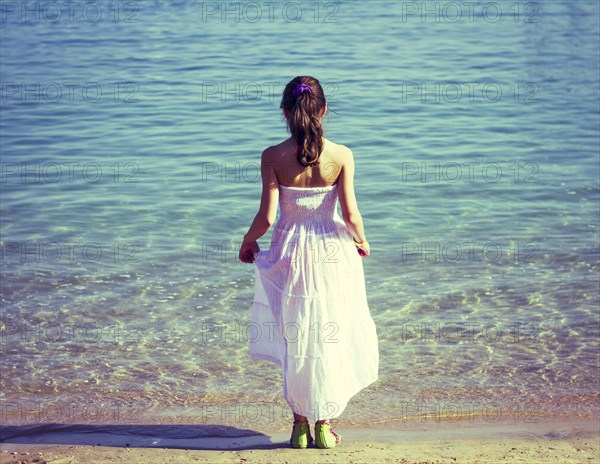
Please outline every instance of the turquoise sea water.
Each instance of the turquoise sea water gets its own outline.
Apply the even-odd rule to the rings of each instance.
[[[259,205],[258,166],[261,150],[288,137],[278,105],[283,86],[296,75],[312,74],[322,81],[332,111],[326,118],[326,137],[352,148],[356,162],[356,192],[373,254],[364,263],[369,304],[380,338],[380,380],[355,398],[341,418],[347,424],[466,422],[471,423],[524,423],[551,417],[598,417],[599,253],[599,8],[596,1],[491,2],[487,9],[458,2],[282,2],[278,4],[221,2],[82,2],[70,12],[45,2],[2,2],[0,24],[1,243],[2,423],[218,423],[244,428],[287,428],[289,415],[281,395],[281,373],[273,364],[249,362],[247,325],[254,287],[254,268],[237,261],[237,248]],[[267,248],[270,232],[259,243]]]

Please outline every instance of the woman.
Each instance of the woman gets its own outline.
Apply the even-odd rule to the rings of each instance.
[[[313,441],[308,421],[314,419],[316,445],[320,448],[333,448],[342,438],[332,430],[329,421],[342,413],[351,397],[377,379],[379,359],[376,330],[368,308],[361,256],[370,256],[370,251],[354,192],[354,162],[351,150],[325,138],[321,121],[328,108],[320,82],[311,76],[299,76],[287,83],[280,104],[292,137],[263,151],[261,159],[262,193],[259,211],[245,236],[239,252],[240,261],[255,264],[256,286],[251,318],[254,335],[250,341],[251,358],[271,361],[283,367],[284,395],[295,417],[290,444],[296,448],[306,448]],[[282,212],[275,225],[269,250],[261,251],[256,241],[267,232],[275,221],[278,203]],[[340,219],[337,209],[338,201],[343,215]]]

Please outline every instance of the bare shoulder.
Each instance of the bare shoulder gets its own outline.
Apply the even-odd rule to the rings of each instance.
[[[353,159],[353,154],[350,148],[344,145],[335,143],[329,140],[327,140],[332,159],[337,163],[341,165],[345,165],[345,164]]]
[[[280,143],[270,146],[264,149],[262,153],[262,159],[263,161],[271,159],[278,158],[283,154],[289,151],[289,146],[290,144],[288,139]]]
[[[275,146],[270,146],[264,149],[261,155],[261,160],[263,163],[267,163],[271,162],[275,159],[276,155],[279,151],[278,149],[279,145],[273,145]]]
[[[339,144],[332,141],[328,139],[326,139],[327,144],[328,144],[331,151],[336,153],[343,154],[351,154],[351,152],[350,148],[342,144]]]
[[[263,158],[271,156],[274,154],[277,148],[277,145],[273,145],[275,146],[270,146],[265,148],[262,152],[262,156]]]

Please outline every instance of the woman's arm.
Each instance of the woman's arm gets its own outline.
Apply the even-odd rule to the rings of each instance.
[[[270,148],[266,148],[261,155],[261,166],[262,188],[261,200],[259,209],[248,231],[245,235],[240,250],[239,257],[243,262],[250,263],[254,262],[254,254],[260,250],[256,241],[266,233],[274,222],[276,217],[279,194],[279,184],[274,170],[274,166],[269,160]]]
[[[363,242],[360,248],[364,251],[366,256],[370,255],[370,250],[365,235],[363,222],[361,214],[358,208],[354,186],[354,161],[352,151],[347,149],[338,182],[338,194],[342,213],[342,217],[348,229],[356,242]]]

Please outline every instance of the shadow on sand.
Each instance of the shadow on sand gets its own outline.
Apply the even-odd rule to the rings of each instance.
[[[188,424],[165,425],[111,424],[77,424],[40,423],[15,426],[0,426],[0,443],[36,445],[71,445],[149,448],[167,448],[197,450],[241,450],[289,448],[289,440],[274,442],[269,436],[252,430],[220,425],[202,424],[198,425]]]

